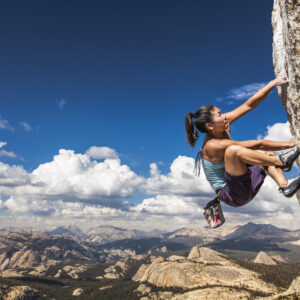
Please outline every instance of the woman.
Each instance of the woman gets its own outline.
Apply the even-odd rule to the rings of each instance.
[[[232,140],[229,134],[231,124],[238,119],[254,109],[259,103],[263,101],[272,89],[276,86],[280,86],[289,83],[286,74],[282,73],[255,94],[244,103],[232,111],[224,114],[216,107],[212,105],[208,105],[201,107],[194,113],[188,113],[185,118],[186,134],[190,145],[194,147],[198,137],[198,133],[196,129],[201,132],[206,134],[203,142],[202,149],[197,155],[196,166],[200,169],[200,159],[202,162],[206,177],[218,196],[220,200],[231,206],[243,206],[254,198],[262,185],[266,176],[265,169],[279,186],[279,191],[283,193],[286,197],[292,197],[300,187],[300,177],[294,180],[291,184],[287,185],[287,181],[282,171],[289,171],[300,152],[295,145],[295,138],[291,138],[289,142],[279,142],[268,140],[252,140],[239,142]],[[283,150],[289,148],[293,148],[286,153],[276,156],[273,151]]]

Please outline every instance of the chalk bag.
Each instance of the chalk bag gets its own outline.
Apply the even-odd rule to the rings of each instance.
[[[216,228],[224,224],[225,220],[221,206],[220,201],[217,196],[216,198],[207,203],[207,204],[204,208],[204,215],[206,220],[211,228]]]

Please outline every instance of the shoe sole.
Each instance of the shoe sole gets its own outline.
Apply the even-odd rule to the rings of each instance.
[[[300,182],[299,182],[294,192],[290,194],[287,194],[287,195],[283,193],[284,196],[290,198],[293,196],[294,196],[295,193],[299,190],[300,186]]]
[[[278,168],[281,168],[284,172],[288,172],[292,169],[293,165],[293,164],[298,157],[299,157],[300,153],[299,151],[297,155],[298,156],[296,156],[288,167],[284,168],[282,166],[278,166]]]

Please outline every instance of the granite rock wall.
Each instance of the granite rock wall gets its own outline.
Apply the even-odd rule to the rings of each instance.
[[[273,59],[274,71],[276,76],[280,73],[285,71],[287,73],[289,80],[289,85],[287,86],[278,87],[278,93],[281,99],[283,105],[287,113],[287,117],[290,124],[291,133],[297,138],[299,146],[300,144],[300,0],[274,0],[274,3],[272,15],[273,39]],[[297,197],[300,204],[300,192],[298,192]],[[297,162],[298,166],[300,166],[300,157]]]

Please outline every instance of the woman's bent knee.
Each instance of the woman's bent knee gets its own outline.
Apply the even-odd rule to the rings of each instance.
[[[227,147],[225,151],[225,157],[227,156],[228,158],[228,156],[232,157],[233,156],[237,156],[239,153],[244,147],[237,145],[231,145]]]

